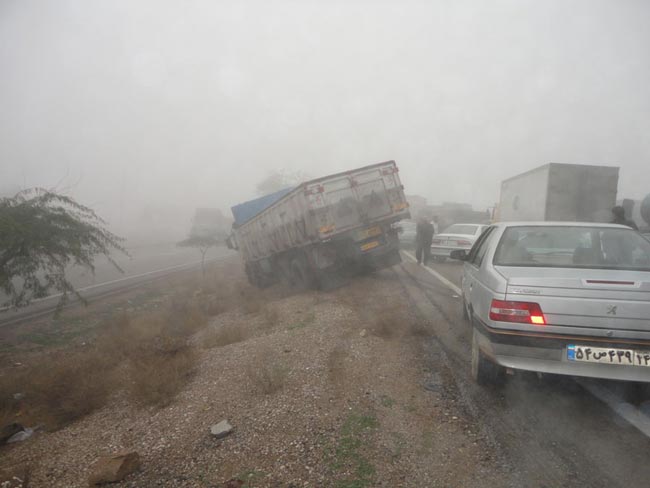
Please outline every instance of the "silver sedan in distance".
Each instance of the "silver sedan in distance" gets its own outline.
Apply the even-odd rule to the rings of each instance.
[[[449,257],[451,252],[455,250],[464,250],[468,252],[481,234],[488,226],[477,224],[466,224],[461,223],[454,224],[446,228],[442,233],[434,235],[431,247],[431,256],[434,260],[439,262],[444,261]]]
[[[488,227],[469,252],[455,251],[451,257],[464,261],[461,289],[464,311],[473,328],[472,353],[472,374],[478,383],[485,384],[500,380],[507,369],[650,383],[650,242],[630,228],[613,224],[532,222],[514,223],[507,222]]]

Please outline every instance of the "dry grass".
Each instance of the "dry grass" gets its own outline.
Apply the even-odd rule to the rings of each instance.
[[[268,304],[264,307],[262,312],[265,326],[270,328],[275,326],[278,322],[280,318],[280,314],[278,310],[275,306],[269,305]]]
[[[89,347],[88,349],[65,355],[59,354],[40,364],[14,372],[4,377],[0,390],[5,401],[3,408],[5,417],[10,415],[15,419],[19,414],[19,421],[27,425],[43,424],[47,429],[56,429],[87,414],[104,405],[116,386],[114,373],[116,361],[104,351]],[[15,393],[23,394],[22,400],[14,400]]]
[[[233,291],[234,293],[234,298],[246,314],[255,314],[261,311],[266,301],[261,291],[254,287],[246,283],[239,283]]]
[[[27,425],[43,424],[49,429],[59,428],[105,405],[111,394],[118,390],[127,389],[136,403],[150,405],[166,405],[187,381],[197,361],[197,352],[187,345],[187,338],[207,325],[207,318],[188,295],[178,295],[162,311],[147,313],[134,318],[123,314],[104,324],[92,345],[43,355],[38,363],[26,367],[6,370],[0,380],[0,412],[7,423],[17,420]],[[15,393],[25,394],[21,400],[14,400]]]
[[[227,325],[219,327],[212,327],[204,332],[201,343],[203,347],[207,349],[217,347],[222,347],[227,345],[244,341],[250,336],[250,331],[246,328],[242,326],[232,325]]]
[[[286,365],[271,351],[267,349],[260,352],[249,364],[246,371],[249,379],[256,393],[260,393],[266,395],[272,394],[280,390],[284,387],[288,373],[288,369]]]
[[[206,316],[197,304],[194,303],[187,297],[182,296],[173,298],[166,316],[164,332],[166,334],[178,337],[186,337],[192,335],[206,326],[208,321]]]
[[[202,305],[203,310],[205,314],[211,317],[219,315],[228,311],[229,309],[228,301],[226,299],[218,297],[210,297],[205,299]]]
[[[195,349],[187,345],[186,340],[166,337],[168,338],[159,338],[151,344],[140,346],[140,353],[133,356],[129,362],[127,372],[129,380],[129,391],[130,397],[136,404],[148,406],[152,405],[163,406],[171,402],[176,394],[184,387],[194,371],[198,360],[198,356]]]

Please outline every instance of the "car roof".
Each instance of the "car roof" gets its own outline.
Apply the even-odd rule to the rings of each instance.
[[[493,225],[501,227],[511,227],[530,226],[559,227],[557,226],[566,227],[588,227],[611,228],[631,229],[630,227],[622,225],[611,223],[580,222],[562,221],[515,221],[513,222],[495,222]]]

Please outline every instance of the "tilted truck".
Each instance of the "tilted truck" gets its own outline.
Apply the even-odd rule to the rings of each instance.
[[[234,218],[233,236],[242,257],[248,279],[254,286],[265,287],[281,280],[289,284],[303,288],[321,286],[326,288],[339,282],[340,277],[356,271],[381,269],[401,262],[397,229],[391,224],[410,217],[408,206],[395,162],[390,161],[310,180],[298,186],[231,207]]]
[[[500,202],[495,213],[495,220],[504,221],[565,221],[608,222],[613,218],[611,210],[616,204],[619,167],[550,163],[503,181],[501,187]]]

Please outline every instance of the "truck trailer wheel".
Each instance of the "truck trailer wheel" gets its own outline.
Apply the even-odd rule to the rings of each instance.
[[[269,278],[264,275],[260,268],[255,264],[251,264],[253,265],[247,263],[245,267],[245,271],[250,284],[258,288],[265,288],[270,286],[271,282]]]
[[[291,263],[291,274],[293,285],[298,289],[305,290],[313,287],[314,282],[312,274],[307,265],[304,259],[300,258],[295,258]]]

